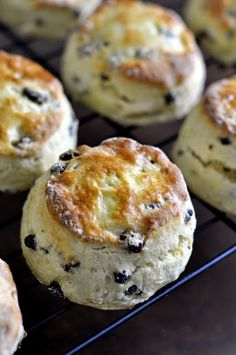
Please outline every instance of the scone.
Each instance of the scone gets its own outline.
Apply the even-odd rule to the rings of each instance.
[[[61,155],[59,162],[53,165],[49,171],[37,180],[29,195],[24,207],[21,229],[21,242],[24,256],[34,275],[56,295],[64,296],[74,302],[102,309],[123,309],[131,307],[146,300],[162,287],[177,278],[184,269],[191,254],[196,220],[192,204],[182,175],[178,168],[170,162],[163,152],[157,148],[140,144],[133,140],[125,138],[114,138],[102,142],[99,146],[92,148],[83,145],[74,150],[68,151]]]
[[[236,0],[188,0],[185,12],[185,17],[190,27],[202,43],[216,59],[223,63],[228,65],[232,64],[236,64]]]
[[[193,110],[184,123],[173,151],[173,158],[182,171],[191,190],[202,199],[218,209],[236,215],[236,162],[235,158],[236,152],[236,76],[227,79],[219,81],[210,86],[197,107]]]
[[[17,347],[23,338],[24,334],[24,328],[23,328],[21,312],[19,307],[16,287],[9,268],[7,264],[2,260],[0,258],[0,355],[10,355],[14,353],[17,349]]]
[[[0,0],[0,20],[9,25],[19,30],[21,34],[40,37],[51,38],[64,38],[71,29],[90,15],[101,2],[101,0],[62,0],[4,0]]]
[[[84,24],[80,29],[69,37],[63,58],[62,69],[63,79],[69,91],[74,99],[85,104],[94,110],[123,125],[143,125],[155,122],[162,122],[180,118],[187,113],[198,100],[201,95],[205,78],[205,66],[200,52],[191,33],[176,13],[154,4],[146,4],[133,0],[118,0],[116,1],[109,1],[100,7]]]
[[[11,55],[4,52],[0,51],[0,160],[0,191],[9,191],[13,192],[29,188],[37,177],[43,173],[57,160],[60,153],[65,150],[76,145],[77,129],[77,122],[74,117],[70,104],[65,96],[61,85],[58,80],[36,63],[20,56]]]

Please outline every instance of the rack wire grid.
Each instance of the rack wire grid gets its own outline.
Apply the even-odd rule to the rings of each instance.
[[[195,246],[192,257],[185,273],[176,281],[162,289],[146,302],[128,311],[105,312],[73,304],[68,301],[59,299],[50,294],[45,286],[39,284],[34,278],[25,263],[20,249],[19,236],[19,229],[21,214],[21,209],[26,196],[25,192],[12,195],[0,194],[0,229],[1,233],[0,256],[9,263],[16,282],[27,335],[17,354],[76,354],[107,334],[147,309],[188,282],[231,255],[236,251],[236,246],[234,242],[236,227],[235,221],[213,208],[192,196],[198,219],[198,224],[195,235]],[[73,106],[80,120],[79,144],[98,145],[101,140],[114,136],[124,136],[136,139],[142,143],[152,144],[162,148],[167,154],[178,132],[181,122],[177,122],[140,128],[132,127],[125,128],[88,110]],[[60,59],[63,49],[63,43],[43,40],[26,39],[3,24],[0,24],[0,48],[12,53],[19,53],[31,58],[59,77],[59,67]],[[208,69],[208,83],[234,73],[234,68],[225,68],[212,59],[206,52],[205,57]],[[204,240],[208,237],[215,234],[217,230],[221,230],[220,236],[224,235],[224,240],[219,241],[211,240],[211,248],[206,251],[204,245]],[[184,1],[163,1],[158,3],[181,12]],[[155,350],[152,354],[159,354]],[[97,348],[100,355],[98,344]]]

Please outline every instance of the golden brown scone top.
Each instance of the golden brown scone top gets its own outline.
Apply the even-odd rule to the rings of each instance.
[[[1,318],[1,322],[0,327],[4,329],[6,333],[5,334],[3,343],[0,344],[0,353],[4,352],[5,348],[9,348],[9,343],[12,348],[12,343],[14,343],[19,336],[19,328],[22,323],[22,319],[18,304],[17,292],[15,284],[10,270],[7,264],[0,258],[0,312],[6,315],[5,322],[2,314]]]
[[[48,210],[53,219],[66,227],[75,237],[83,241],[91,242],[110,243],[118,246],[121,242],[119,237],[126,233],[139,233],[145,239],[151,236],[153,231],[168,223],[174,223],[183,211],[183,204],[188,198],[187,190],[181,173],[177,167],[169,161],[165,154],[157,148],[140,144],[133,140],[125,138],[114,138],[102,142],[99,146],[92,148],[85,145],[79,147],[74,151],[61,156],[61,160],[52,167],[51,175],[46,187],[46,198]]]
[[[61,107],[61,102],[63,95],[63,91],[61,85],[57,79],[39,65],[30,60],[20,56],[8,54],[0,50],[0,149],[0,156],[31,156],[39,149],[44,142],[48,140],[51,136],[58,128],[62,120],[63,115]]]
[[[78,55],[93,58],[93,64],[95,68],[108,75],[112,72],[127,79],[139,81],[149,84],[157,85],[164,88],[170,88],[182,82],[192,71],[196,57],[197,48],[191,32],[187,29],[183,22],[177,14],[173,12],[155,4],[145,4],[135,0],[112,0],[103,4],[85,23],[78,32]]]
[[[236,4],[236,0],[204,0],[204,4],[205,8],[204,11],[207,11],[210,16],[217,22],[222,25],[222,27],[226,29],[232,26],[235,27]]]
[[[226,79],[221,80],[211,85],[208,89],[203,100],[203,108],[208,115],[211,121],[219,127],[223,129],[227,133],[236,134],[236,76]]]

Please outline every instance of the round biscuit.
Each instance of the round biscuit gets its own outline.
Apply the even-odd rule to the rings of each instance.
[[[198,196],[219,210],[236,215],[236,192],[235,188],[236,180],[236,164],[235,160],[236,142],[236,83],[236,77],[234,76],[214,83],[210,86],[200,102],[187,118],[181,129],[179,137],[173,149],[173,157],[175,162],[181,169],[191,190]]]
[[[205,80],[205,67],[202,56],[191,33],[176,13],[155,4],[147,4],[132,0],[118,0],[107,2],[98,8],[94,15],[88,18],[82,26],[69,37],[65,50],[62,65],[62,76],[66,86],[74,99],[81,102],[103,115],[123,125],[144,125],[156,122],[163,122],[180,118],[187,114],[200,98]]]
[[[47,71],[37,64],[30,60],[18,55],[12,55],[0,50],[0,70],[1,74],[0,81],[0,191],[9,191],[13,192],[29,188],[37,177],[47,170],[50,165],[57,161],[59,154],[63,151],[76,145],[77,133],[77,120],[75,120],[71,106],[64,94],[63,89],[59,81]]]
[[[191,254],[196,221],[193,207],[182,175],[178,168],[170,162],[164,153],[156,147],[142,145],[133,140],[125,138],[113,138],[103,142],[96,147],[81,146],[62,155],[60,161],[52,166],[51,170],[37,180],[29,195],[24,207],[21,229],[21,243],[24,256],[34,275],[55,294],[66,297],[70,300],[77,303],[103,309],[123,309],[131,307],[146,300],[162,287],[177,278],[184,269]]]

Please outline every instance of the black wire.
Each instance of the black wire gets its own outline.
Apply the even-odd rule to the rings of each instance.
[[[231,255],[236,251],[236,245],[233,245],[232,247],[224,251],[194,271],[162,289],[149,300],[130,311],[114,322],[105,327],[95,334],[79,344],[76,345],[66,352],[66,355],[71,355],[77,353],[106,334],[110,332],[117,327],[148,308],[168,294],[174,291],[178,288],[199,275],[211,267],[222,261],[222,260]],[[39,63],[58,77],[59,75],[58,71],[48,62],[52,60],[60,56],[62,48],[58,48],[52,51],[45,56],[37,54],[30,46],[33,40],[26,40],[21,38],[13,31],[3,24],[0,24],[0,31],[10,40],[10,44],[3,45],[1,49],[12,52],[20,48],[28,56]],[[200,202],[213,213],[213,217],[201,225],[197,227],[195,235],[198,235],[211,226],[220,221],[235,231],[236,231],[236,224],[227,216],[205,203],[201,201]],[[124,136],[136,139],[132,132],[135,127],[123,127],[118,124],[95,113],[91,113],[80,120],[80,125],[82,126],[98,118],[103,119],[115,130],[117,136]],[[70,308],[77,306],[73,303],[69,303],[50,314],[45,318],[31,326],[27,331],[28,337],[46,325],[54,319],[65,314]],[[0,229],[4,228],[20,219],[21,214],[19,213],[0,222]],[[163,147],[173,142],[178,134],[174,134],[157,143],[157,146]],[[22,255],[21,249],[15,251],[6,257],[7,262],[11,262]],[[219,65],[216,61],[209,57],[207,61],[208,66],[212,66]],[[28,291],[31,287],[37,286],[40,284],[36,281],[28,285]],[[23,342],[22,347],[25,347]]]

